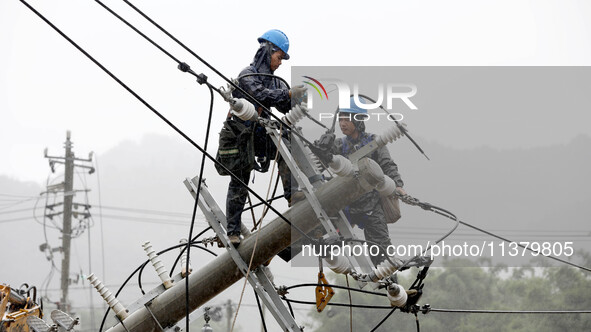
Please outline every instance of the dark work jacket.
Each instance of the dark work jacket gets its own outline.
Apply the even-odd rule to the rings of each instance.
[[[267,76],[259,76],[253,75],[239,80],[239,86],[268,108],[274,107],[282,113],[286,113],[290,110],[291,104],[288,87],[280,80]],[[239,76],[252,73],[257,73],[272,74],[270,67],[271,56],[269,46],[261,46],[255,55],[252,63],[241,71]],[[250,99],[238,90],[233,90],[233,97]],[[253,103],[258,110],[258,104]]]
[[[274,107],[282,113],[286,113],[290,110],[291,102],[289,95],[289,91],[284,83],[274,77],[255,75],[239,79],[239,86],[268,108]],[[235,121],[244,122],[246,126],[255,125],[254,132],[255,133],[254,142],[255,155],[258,157],[267,157],[269,160],[275,157],[276,148],[263,127],[250,121],[243,121],[234,116]],[[240,72],[239,76],[252,73],[259,73],[272,74],[270,67],[271,53],[269,45],[264,45],[259,48],[251,64]],[[257,110],[259,110],[258,104],[251,100],[252,99],[236,89],[232,94],[234,98],[244,98],[251,101]],[[265,118],[270,118],[264,112],[260,115]]]

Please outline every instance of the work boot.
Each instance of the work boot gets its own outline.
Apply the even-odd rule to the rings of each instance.
[[[241,242],[240,235],[238,234],[232,234],[234,235],[230,235],[229,238],[231,244],[235,246],[233,247],[237,247],[239,246]]]
[[[296,192],[292,194],[288,203],[288,207],[290,207],[300,201],[301,201],[306,198],[305,194],[301,191],[296,191]]]

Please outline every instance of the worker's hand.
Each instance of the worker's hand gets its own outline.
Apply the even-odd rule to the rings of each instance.
[[[403,135],[408,131],[407,126],[407,124],[403,122],[399,121],[398,120],[397,125],[399,129]]]
[[[298,85],[293,87],[292,87],[290,91],[289,92],[290,98],[291,96],[291,102],[292,108],[296,105],[298,105],[302,103],[304,99],[307,95],[307,88],[302,85]]]
[[[399,195],[403,196],[407,195],[407,192],[401,187],[396,187],[396,191]]]
[[[314,141],[314,145],[323,150],[328,151],[331,149],[334,143],[336,137],[334,133],[325,133],[319,138],[321,139]]]

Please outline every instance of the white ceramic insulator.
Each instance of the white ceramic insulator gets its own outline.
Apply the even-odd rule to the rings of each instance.
[[[385,176],[382,169],[377,162],[370,158],[365,157],[360,159],[357,163],[358,170],[360,175],[359,180],[360,185],[366,190],[371,190],[375,189],[378,185],[384,181]]]
[[[408,299],[408,295],[402,285],[396,284],[389,286],[387,293],[387,296],[390,302],[391,306],[396,307],[401,307],[405,305]]]
[[[347,176],[351,174],[353,170],[353,166],[350,160],[345,157],[341,155],[334,155],[332,161],[329,165],[330,169],[339,176]]]
[[[334,272],[340,274],[349,274],[353,269],[349,261],[346,257],[342,256],[337,256],[332,259],[328,258],[324,258],[324,259],[327,263],[330,269]]]
[[[143,245],[144,249],[162,282],[166,290],[173,286],[171,278],[168,276],[168,272],[165,267],[158,255],[157,255],[150,242],[146,241]]]
[[[253,104],[243,98],[233,99],[234,103],[231,105],[232,109],[231,113],[239,117],[242,121],[252,120],[258,117],[258,114]]]
[[[187,239],[182,239],[178,242],[186,246],[181,246],[180,249],[182,254],[180,259],[181,263],[181,273],[182,277],[185,277],[192,272],[192,268],[189,262],[189,269],[187,274],[187,253],[186,249]]]
[[[394,181],[394,180],[387,176],[384,176],[384,181],[379,184],[376,188],[376,189],[380,194],[382,196],[388,196],[392,195],[395,191],[396,189],[396,185]]]
[[[391,263],[386,260],[379,264],[373,272],[375,276],[375,281],[382,279],[388,276],[397,270],[397,268],[391,264]]]
[[[387,131],[379,136],[375,139],[379,146],[383,146],[396,140],[400,138],[403,134],[401,130],[399,129],[397,125],[393,125],[395,126],[390,127]]]
[[[125,308],[111,292],[103,284],[94,274],[90,274],[87,278],[91,284],[98,292],[101,296],[107,303],[109,306],[121,320],[123,320],[128,317],[128,313]]]
[[[305,115],[307,109],[304,105],[304,107],[300,107],[300,105],[295,105],[283,118],[290,122],[289,123],[293,125],[303,118]]]
[[[315,154],[311,153],[310,155],[309,153],[309,157],[312,162],[313,166],[315,166],[315,171],[318,173],[320,173],[320,171],[322,168],[322,164],[319,159]]]

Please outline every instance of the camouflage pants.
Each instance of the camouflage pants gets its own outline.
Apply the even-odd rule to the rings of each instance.
[[[350,219],[349,219],[352,225],[356,224],[363,229],[365,240],[377,243],[384,248],[380,250],[380,254],[386,254],[385,250],[387,246],[391,245],[391,242],[385,216],[381,204],[376,204],[374,208],[371,212],[361,213],[353,213],[349,214]],[[376,265],[385,259],[383,256],[379,255],[370,257],[372,262]],[[374,244],[372,243],[368,243],[368,247]]]
[[[228,189],[226,203],[227,231],[227,235],[240,234],[241,217],[248,195],[248,191],[249,190],[232,177]],[[291,196],[291,187],[292,183],[291,178],[291,173],[284,160],[280,156],[277,167],[282,181],[284,192],[284,196],[288,201]],[[237,173],[237,176],[243,183],[248,184],[251,171],[246,171]]]

